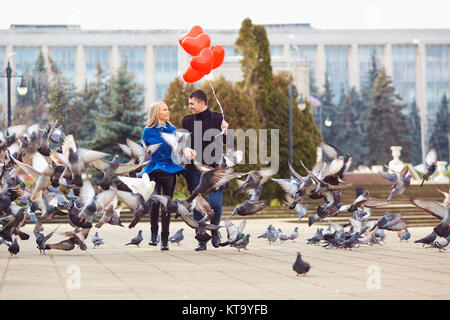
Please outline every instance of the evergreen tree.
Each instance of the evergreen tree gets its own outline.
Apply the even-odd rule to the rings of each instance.
[[[247,18],[242,22],[239,32],[239,36],[235,43],[235,50],[241,54],[242,58],[240,62],[243,78],[243,82],[244,90],[249,93],[253,100],[255,93],[252,86],[253,81],[254,71],[257,66],[258,62],[257,42],[255,37],[253,25],[251,19]]]
[[[408,119],[402,112],[406,105],[396,103],[395,89],[392,83],[392,79],[386,75],[384,68],[380,68],[374,83],[373,96],[371,103],[367,126],[368,160],[370,165],[386,163],[391,156],[390,146],[402,146],[402,158],[408,158],[411,150],[412,142],[409,135]]]
[[[261,120],[261,128],[267,129],[269,133],[271,129],[279,129],[279,169],[276,177],[285,177],[289,175],[288,163],[289,153],[289,85],[293,77],[284,72],[273,76],[270,53],[270,46],[264,26],[253,25],[250,19],[246,19],[242,24],[236,44],[237,49],[242,55],[241,63],[244,79],[243,85],[244,91],[254,102],[255,110]],[[302,159],[306,166],[312,167],[316,160],[316,148],[320,141],[320,135],[316,126],[308,124],[308,130],[295,124],[304,122],[303,118],[313,117],[300,112],[297,107],[297,103],[293,103],[293,121],[295,130],[293,136],[293,153],[294,165]],[[277,185],[267,184],[264,189],[262,197],[283,199],[283,193]],[[297,91],[293,85],[293,101],[298,101]],[[268,150],[271,150],[270,139],[268,139]],[[311,111],[310,106],[307,110]],[[302,138],[305,142],[300,141]]]
[[[235,43],[236,45],[236,50],[242,54],[241,67],[244,79],[243,83],[243,87],[245,94],[249,95],[253,102],[254,108],[254,112],[257,113],[262,123],[262,127],[268,128],[268,120],[265,113],[267,109],[271,108],[270,96],[271,88],[273,84],[273,77],[271,63],[270,46],[264,26],[253,25],[250,19],[246,18],[243,22],[239,32],[239,36]]]
[[[44,58],[42,51],[40,51],[33,71],[29,75],[28,73],[24,74],[24,82],[28,89],[26,95],[23,96],[17,95],[17,103],[13,113],[13,124],[30,124],[37,123],[43,126],[47,121],[48,114],[47,110],[49,85],[48,82],[48,74]]]
[[[314,97],[317,98],[319,97],[319,91],[316,85],[315,84],[315,79],[313,71],[308,74],[310,75],[309,84],[309,95]]]
[[[95,118],[96,133],[94,139],[89,142],[89,147],[96,150],[106,152],[110,154],[111,158],[116,154],[121,155],[121,161],[128,160],[122,153],[117,143],[125,143],[127,138],[136,141],[140,141],[145,123],[145,111],[142,111],[143,101],[139,94],[139,88],[134,79],[126,70],[126,66],[121,66],[113,77],[109,80],[109,84],[107,89],[102,96],[101,102],[99,106],[99,112]]]
[[[363,148],[364,152],[360,157],[362,164],[367,164],[367,154],[368,150],[367,137],[367,130],[366,126],[372,99],[373,99],[373,92],[374,82],[378,74],[378,69],[376,52],[374,50],[371,57],[371,67],[366,75],[366,81],[362,84],[361,93],[362,102],[358,108],[358,112],[360,116],[360,121],[358,125],[362,133],[362,137],[361,144]]]
[[[359,110],[362,103],[360,96],[354,87],[353,87],[345,98],[344,98],[340,107],[340,111],[335,124],[333,124],[336,130],[335,143],[342,151],[352,155],[352,169],[364,163],[363,161],[363,157],[366,152],[362,143],[363,141],[364,133],[361,129],[360,124],[362,120],[362,116]]]
[[[48,110],[49,116],[49,120],[52,121],[58,120],[58,123],[62,125],[62,130],[67,135],[72,134],[77,128],[77,117],[70,113],[69,107],[73,100],[74,96],[74,87],[67,78],[63,76],[61,72],[52,59],[48,57],[50,65],[50,73],[49,96],[48,94],[50,104]]]
[[[440,107],[437,115],[436,116],[436,122],[434,126],[429,145],[430,145],[430,148],[435,148],[437,152],[439,161],[445,161],[449,162],[449,153],[448,136],[450,132],[450,120],[448,107],[449,101],[445,94],[442,98]]]
[[[413,143],[412,146],[410,159],[409,159],[412,164],[418,164],[422,162],[422,158],[421,135],[421,122],[415,99],[411,105],[411,110],[409,118],[410,137]]]
[[[79,128],[78,129],[75,134],[75,138],[80,142],[80,146],[88,146],[90,141],[95,137],[96,127],[95,119],[99,112],[99,107],[101,103],[102,96],[105,90],[106,85],[104,80],[105,74],[101,68],[100,64],[97,64],[97,72],[95,80],[87,84],[84,92],[78,94],[80,105],[78,109],[82,112],[82,116]]]
[[[335,138],[336,132],[334,124],[335,124],[337,119],[338,113],[338,107],[333,103],[334,95],[331,85],[328,78],[328,76],[326,73],[325,79],[324,90],[320,97],[320,101],[322,102],[322,117],[319,113],[318,119],[315,119],[317,124],[319,128],[322,128],[322,137],[325,142],[333,143]],[[332,124],[330,127],[325,126],[323,122],[327,119],[331,120]]]
[[[307,105],[305,111],[300,111],[296,102],[299,98],[297,91],[293,84],[293,103],[292,107],[293,139],[293,165],[296,170],[302,174],[307,175],[300,163],[300,159],[307,167],[311,168],[316,163],[317,148],[320,144],[321,138],[320,132],[314,122],[310,104],[307,100]],[[271,99],[274,107],[269,110],[268,117],[274,129],[279,129],[279,169],[276,177],[283,178],[290,176],[288,164],[289,156],[289,83],[293,81],[292,76],[285,72],[280,72],[274,76],[274,84]],[[274,184],[270,184],[265,187],[267,194],[280,200],[284,200],[284,193],[280,187]]]

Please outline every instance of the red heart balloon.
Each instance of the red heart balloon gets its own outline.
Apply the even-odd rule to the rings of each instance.
[[[209,47],[211,42],[210,38],[207,34],[203,33],[195,37],[187,37],[183,40],[181,44],[185,51],[193,56],[197,56],[203,48],[207,48]]]
[[[212,69],[215,69],[219,67],[223,62],[225,54],[224,48],[220,45],[216,45],[216,46],[211,47],[214,57],[214,61]]]
[[[189,65],[186,71],[183,75],[183,79],[187,82],[189,83],[193,83],[201,79],[205,74],[195,70],[196,69],[193,69],[191,65]]]
[[[191,67],[196,70],[196,71],[201,72],[204,74],[209,74],[211,71],[213,66],[214,60],[214,56],[213,51],[209,48],[203,48],[200,53],[200,54],[191,58],[190,63]]]
[[[200,26],[196,25],[197,26],[193,26],[190,31],[182,35],[179,39],[179,44],[182,45],[182,41],[187,37],[194,37],[194,38],[203,33],[203,29]]]

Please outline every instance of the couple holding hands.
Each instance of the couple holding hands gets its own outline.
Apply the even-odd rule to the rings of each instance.
[[[201,174],[192,163],[186,164],[185,168],[174,163],[171,158],[172,150],[171,146],[162,138],[161,133],[173,133],[177,130],[170,122],[170,112],[168,106],[163,102],[156,102],[150,106],[147,122],[143,132],[142,139],[147,145],[161,143],[160,147],[153,153],[151,161],[147,165],[142,173],[147,173],[152,181],[155,181],[155,187],[154,194],[173,196],[175,188],[177,174],[182,174],[187,180],[188,190],[192,193],[199,182]],[[203,151],[213,141],[203,141],[203,137],[196,137],[200,132],[194,129],[195,122],[201,125],[201,133],[213,128],[222,131],[226,136],[228,124],[220,113],[211,111],[208,107],[208,101],[206,93],[201,90],[195,90],[189,96],[189,108],[193,114],[184,117],[182,121],[182,128],[188,131],[191,136],[191,146],[184,149],[183,152],[187,159],[194,160],[198,154],[202,155]],[[222,212],[222,190],[220,189],[215,192],[209,193],[209,202],[214,215],[210,223],[216,225],[220,223]],[[157,246],[159,204],[153,204],[150,212],[151,238],[149,245]],[[168,250],[168,244],[170,216],[161,210],[161,250]],[[220,234],[216,229],[212,234],[211,241],[214,247],[218,247],[220,242]],[[200,221],[203,216],[194,208],[193,218]],[[206,250],[206,242],[200,242],[195,251]],[[201,139],[202,143],[195,151],[193,148],[195,139]],[[218,166],[214,162],[211,167]],[[204,165],[203,157],[201,158]]]

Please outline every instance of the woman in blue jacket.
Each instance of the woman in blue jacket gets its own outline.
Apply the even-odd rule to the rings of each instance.
[[[153,194],[167,195],[173,197],[176,181],[176,175],[184,170],[184,168],[174,163],[171,158],[172,149],[161,136],[161,132],[168,133],[174,133],[177,129],[169,122],[170,116],[170,112],[168,106],[163,102],[158,102],[151,105],[148,114],[148,120],[143,132],[142,139],[146,144],[156,144],[161,143],[160,147],[153,153],[151,161],[147,165],[142,173],[147,172],[151,180],[155,182],[155,190]],[[154,204],[151,209],[150,213],[151,233],[151,238],[149,245],[157,246],[159,204]],[[170,215],[161,210],[161,250],[168,250],[168,241],[169,233]],[[195,156],[195,151],[187,147],[184,152],[187,157],[193,159]]]

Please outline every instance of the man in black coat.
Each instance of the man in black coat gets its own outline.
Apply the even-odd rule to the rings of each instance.
[[[189,96],[189,107],[192,111],[192,115],[185,116],[182,121],[182,128],[191,133],[190,146],[193,150],[188,156],[191,160],[195,158],[196,161],[208,165],[212,167],[216,167],[222,156],[223,145],[227,131],[228,125],[222,114],[210,110],[207,105],[208,101],[207,96],[203,90],[195,90]],[[217,191],[209,193],[209,201],[211,208],[214,212],[214,216],[210,224],[219,225],[222,213],[222,188]],[[196,186],[198,185],[201,174],[195,167],[193,163],[186,165],[186,171],[185,175],[188,186],[188,190],[192,193]],[[220,235],[218,231],[211,231],[212,239],[211,241],[214,247],[219,247],[220,239]],[[199,246],[195,250],[197,251],[206,250],[206,242],[199,242]],[[199,221],[203,216],[195,209],[193,213],[193,218]],[[219,135],[222,131],[224,135]],[[217,136],[217,139],[213,138]]]

